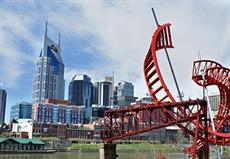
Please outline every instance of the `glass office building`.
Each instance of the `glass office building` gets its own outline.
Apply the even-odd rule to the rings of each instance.
[[[92,90],[92,94],[91,98],[92,104],[97,105],[98,105],[99,88],[100,84],[99,82],[95,82],[93,85]]]
[[[33,103],[42,102],[44,102],[46,98],[60,99],[64,99],[64,64],[61,56],[60,39],[60,33],[59,36],[58,44],[51,40],[47,35],[47,22],[46,24],[44,42],[43,48],[38,59],[36,68],[36,72],[34,76],[33,89]]]
[[[112,105],[113,91],[112,84],[111,82],[103,81],[105,82],[100,82],[99,91],[99,101],[98,99],[99,105],[104,106],[110,106]]]
[[[114,77],[112,76],[110,77],[105,77],[105,80],[101,82],[98,82],[94,83],[93,88],[92,104],[106,107],[110,107],[116,105],[117,105],[117,87],[114,87]]]
[[[22,119],[31,119],[32,111],[32,104],[27,102],[20,102],[22,103],[18,103],[14,105],[11,107],[10,120],[12,121],[14,118],[15,120]]]
[[[125,81],[121,81],[123,82],[119,82],[117,88],[117,101],[119,106],[122,107],[126,107],[130,105],[131,103],[136,101],[137,97],[134,97],[134,88],[133,84]]]
[[[91,80],[87,75],[81,74],[76,74],[72,79],[72,80],[69,85],[69,102],[78,106],[92,107],[91,106],[91,93],[93,85],[92,86]]]
[[[120,82],[118,84],[117,95],[120,96],[134,96],[134,88],[133,84],[125,81]]]
[[[1,89],[0,90],[0,127],[4,122],[5,114],[6,102],[7,96],[7,92],[5,90]]]
[[[69,85],[69,94],[68,98],[70,103],[78,106],[82,106],[85,107],[85,115],[86,121],[89,121],[90,117],[92,117],[92,107],[91,109],[92,101],[92,93],[93,85],[90,78],[86,75],[82,74],[76,74],[72,79]]]

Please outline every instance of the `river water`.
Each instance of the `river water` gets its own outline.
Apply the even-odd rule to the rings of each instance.
[[[47,154],[0,154],[0,159],[99,159],[99,153],[95,152],[55,152],[57,153]],[[156,156],[155,154],[151,152],[136,153],[131,152],[133,153],[118,153],[118,159],[152,159],[156,158]],[[168,159],[186,159],[187,157],[182,153],[174,153],[172,154],[164,154],[164,156]]]

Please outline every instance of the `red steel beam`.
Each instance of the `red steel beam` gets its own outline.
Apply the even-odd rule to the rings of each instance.
[[[207,117],[207,106],[205,100],[193,100],[181,102],[176,102],[176,101],[167,87],[162,76],[157,59],[157,52],[162,49],[169,48],[173,48],[170,30],[170,23],[158,26],[152,37],[151,45],[144,62],[144,75],[148,90],[155,104],[156,105],[147,105],[143,107],[130,107],[118,110],[110,110],[105,112],[103,131],[103,140],[111,142],[111,141],[149,131],[175,124],[179,127],[186,133],[194,137],[194,145],[186,150],[194,157],[201,151],[203,151],[203,158],[208,158],[208,144],[220,144],[218,145],[230,144],[230,133],[222,133],[223,126],[229,123],[230,95],[230,73],[229,69],[224,67],[218,63],[210,60],[204,60],[194,61],[193,68],[192,78],[198,85],[203,86],[216,85],[219,89],[221,97],[221,102],[218,109],[218,112],[214,118],[216,130],[215,132],[211,130],[210,121]],[[205,82],[203,82],[201,71],[205,71]],[[191,127],[195,128],[196,131],[192,130]],[[173,111],[175,107],[177,111]]]

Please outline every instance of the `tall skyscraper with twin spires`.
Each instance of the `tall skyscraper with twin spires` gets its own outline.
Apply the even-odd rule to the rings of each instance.
[[[34,76],[33,89],[33,103],[44,102],[46,98],[60,99],[64,99],[64,86],[65,88],[64,82],[65,84],[64,77],[64,64],[61,56],[60,37],[60,32],[59,35],[58,43],[56,43],[48,37],[47,32],[47,21],[46,23],[45,30],[44,43],[37,62],[36,71]]]

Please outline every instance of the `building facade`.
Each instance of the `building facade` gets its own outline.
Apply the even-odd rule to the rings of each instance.
[[[91,105],[91,91],[93,86],[91,82],[91,80],[87,75],[81,74],[76,74],[72,79],[72,80],[69,85],[69,102],[76,105],[81,106],[90,107]]]
[[[6,102],[7,96],[7,92],[5,90],[1,89],[0,90],[0,127],[4,122],[5,116]]]
[[[112,90],[114,90],[114,86],[115,88],[114,83],[114,76],[106,76],[105,78],[105,82],[110,82],[112,85]]]
[[[110,106],[112,105],[113,91],[112,83],[108,81],[103,81],[105,82],[100,82],[99,89],[98,101],[98,105],[103,106]]]
[[[219,103],[220,103],[220,95],[219,94],[217,95],[210,95],[209,98],[210,106],[212,110],[217,111]]]
[[[99,118],[103,118],[104,117],[104,113],[107,109],[108,111],[108,108],[97,106],[93,106],[92,109],[92,117]]]
[[[15,120],[22,119],[31,119],[32,111],[32,103],[24,102],[20,102],[22,103],[18,103],[14,105],[11,107],[10,120],[12,121],[14,118]]]
[[[95,82],[93,86],[92,93],[92,103],[93,105],[104,106],[112,106],[114,102],[114,94],[116,94],[115,90],[114,89],[114,77],[112,76],[106,76],[104,81],[100,82]]]
[[[76,74],[73,78],[69,85],[69,102],[78,106],[85,107],[85,117],[88,122],[89,120],[92,115],[91,103],[92,101],[92,92],[93,83],[92,85],[91,80],[87,75],[81,74]]]
[[[84,108],[74,105],[64,104],[63,102],[61,103],[49,103],[46,99],[46,102],[44,103],[34,103],[32,107],[32,119],[36,121],[38,123],[47,124],[45,123],[58,124],[56,123],[65,124],[79,124],[79,125],[83,124],[84,120]]]
[[[118,104],[120,107],[124,107],[128,106],[133,102],[135,102],[137,98],[135,97],[134,96],[134,88],[133,84],[125,81],[121,81],[123,82],[119,82],[117,88],[118,86],[117,91],[117,98]]]
[[[81,138],[86,139],[93,139],[94,135],[94,131],[93,129],[81,128],[75,128],[69,127],[71,128],[67,128],[66,131],[66,137],[67,139],[72,138],[79,138],[83,139]]]
[[[92,91],[92,97],[91,95],[92,104],[98,105],[99,104],[98,99],[99,101],[99,90],[100,82],[96,82],[93,84]]]
[[[18,152],[35,153],[40,151],[44,151],[45,143],[40,140],[36,139],[13,138],[11,137],[9,138],[0,138],[0,149],[1,153],[4,152],[11,153]],[[1,155],[2,157],[2,154]]]
[[[118,105],[118,97],[117,99],[118,93],[118,88],[119,87],[115,86],[113,92],[113,102],[112,100],[113,104],[112,102],[113,107],[119,106]]]
[[[144,97],[142,98],[141,99],[142,104],[143,103],[150,104],[154,104],[154,102],[152,98],[153,97]]]
[[[69,138],[75,138],[88,139],[92,139],[94,134],[94,130],[92,129],[81,127],[77,126],[79,125],[71,124],[44,124],[34,123],[33,126],[33,136],[40,137],[55,137],[68,139]]]
[[[24,138],[28,138],[32,139],[33,123],[34,122],[30,119],[18,119],[18,121],[17,122],[13,122],[12,125],[12,133],[15,134],[16,137]]]
[[[61,56],[60,39],[60,33],[59,35],[59,39],[58,44],[51,40],[47,35],[47,22],[46,24],[43,49],[42,49],[37,62],[36,68],[36,72],[34,76],[33,89],[33,103],[44,102],[45,99],[48,98],[60,99],[64,99],[64,64]]]
[[[118,83],[118,96],[132,96],[133,98],[134,94],[134,88],[133,84],[125,81],[122,81]]]
[[[51,137],[66,138],[66,132],[67,124],[49,124],[51,123],[46,124],[38,123],[34,123],[33,126],[33,136],[36,137]]]

